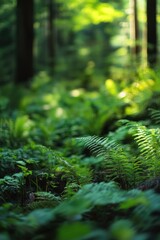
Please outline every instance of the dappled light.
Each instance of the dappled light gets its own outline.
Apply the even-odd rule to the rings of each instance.
[[[118,18],[122,17],[123,15],[124,14],[120,11],[113,8],[110,4],[105,3],[101,3],[99,4],[98,2],[93,5],[93,3],[91,4],[84,3],[84,6],[80,7],[78,7],[80,12],[81,13],[75,16],[74,15],[75,24],[76,22],[75,29],[78,30],[79,30],[83,28],[88,25],[93,24],[98,24],[102,22],[111,22]]]
[[[74,97],[78,97],[84,94],[84,89],[73,89],[70,93],[71,96]]]

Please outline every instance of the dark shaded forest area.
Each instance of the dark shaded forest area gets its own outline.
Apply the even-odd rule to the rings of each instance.
[[[160,2],[155,0],[121,0],[117,1],[105,0],[27,0],[1,0],[0,5],[0,181],[0,240],[107,240],[160,240],[160,108],[160,70],[159,66],[160,38]]]

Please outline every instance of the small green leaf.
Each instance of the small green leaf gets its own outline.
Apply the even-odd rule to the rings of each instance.
[[[63,225],[58,229],[57,240],[78,240],[82,238],[83,237],[84,237],[90,233],[91,231],[92,230],[90,225],[86,223],[76,222],[74,223],[68,223]]]

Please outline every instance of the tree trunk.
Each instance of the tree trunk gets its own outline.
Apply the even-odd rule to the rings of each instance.
[[[137,7],[137,0],[131,0],[130,2],[131,12],[130,29],[130,36],[133,43],[132,48],[131,46],[131,51],[132,55],[136,56],[138,55],[140,51],[140,47],[138,42],[139,40],[139,29],[138,24]]]
[[[16,72],[16,77],[15,82],[18,83],[25,83],[29,81],[32,78],[33,74],[33,0],[17,0],[17,36],[16,43],[17,47]]]
[[[149,66],[153,67],[156,64],[157,60],[157,34],[156,23],[157,1],[155,0],[147,0],[147,7],[146,11],[147,15],[147,59]]]
[[[55,65],[55,61],[56,55],[55,57],[56,51],[55,47],[56,41],[55,37],[56,39],[55,32],[56,34],[55,27],[55,22],[56,14],[55,3],[53,3],[53,0],[48,0],[48,54],[49,64],[50,72],[52,73],[54,69]]]

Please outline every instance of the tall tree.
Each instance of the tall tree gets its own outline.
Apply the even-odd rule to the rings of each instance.
[[[55,53],[54,44],[54,17],[53,2],[52,0],[48,0],[48,53],[49,61],[49,65],[51,69],[54,67],[54,59],[55,61],[54,57]]]
[[[154,66],[156,64],[157,58],[157,29],[156,19],[157,5],[157,1],[155,0],[147,0],[146,10],[147,16],[147,59],[148,63],[150,66]]]
[[[137,56],[140,50],[140,47],[138,42],[139,40],[139,28],[138,23],[137,4],[137,0],[130,0],[131,15],[130,24],[130,36],[133,43],[133,45],[131,49],[132,54],[136,56]]]
[[[17,47],[16,52],[17,52],[16,67],[16,75],[15,82],[18,83],[26,83],[33,75],[33,0],[28,0],[24,1],[20,0],[17,0],[17,36],[16,43]]]

